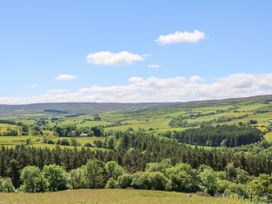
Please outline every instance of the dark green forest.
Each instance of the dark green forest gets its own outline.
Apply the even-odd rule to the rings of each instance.
[[[209,126],[205,125],[207,126],[202,126],[198,128],[194,128],[188,129],[184,131],[178,131],[180,132],[175,131],[171,136],[176,139],[180,142],[188,144],[206,146],[211,146],[218,147],[216,146],[234,147],[249,144],[260,141],[262,139],[263,133],[256,128],[252,127],[248,125],[242,125],[238,126],[234,125],[225,125]]]

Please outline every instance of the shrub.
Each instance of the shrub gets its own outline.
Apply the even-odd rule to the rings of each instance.
[[[111,162],[107,162],[105,165],[105,169],[106,177],[109,178],[113,178],[115,180],[121,175],[122,175],[124,171],[122,166],[121,166],[115,161],[109,161]]]
[[[171,181],[172,187],[173,190],[177,191],[190,192],[194,192],[198,190],[199,180],[197,176],[196,171],[188,164],[180,163],[173,167],[169,168],[166,170],[166,174],[167,178]]]
[[[121,188],[126,188],[131,187],[132,180],[132,178],[133,180],[132,175],[125,173],[121,175],[120,175],[117,180],[118,182],[118,186]]]
[[[86,142],[84,146],[87,147],[93,147],[95,146],[90,143],[88,141],[87,144]]]
[[[68,140],[69,139],[60,139],[62,140],[58,140],[56,144],[58,145],[69,146],[70,146],[70,144]]]
[[[70,145],[73,146],[80,146],[80,145],[76,139],[75,138],[71,138],[73,139],[70,139]]]
[[[4,178],[0,177],[0,192],[15,192],[15,189],[10,178]]]
[[[118,185],[118,183],[115,179],[111,178],[107,181],[105,188],[112,189],[117,187]]]
[[[55,164],[51,164],[53,165],[44,166],[43,170],[42,171],[42,175],[45,182],[46,190],[49,191],[54,191],[63,190],[67,189],[67,177],[66,172],[63,167],[60,166]]]
[[[81,167],[76,169],[71,170],[69,174],[69,186],[74,189],[85,188],[87,187],[86,180],[86,167],[84,166]]]
[[[104,170],[104,166],[103,162],[100,161],[95,159],[96,160],[92,160],[88,161],[85,167],[86,169],[86,177],[87,187],[90,188],[100,188],[104,187],[105,183],[105,179],[104,177],[105,173]]]
[[[21,189],[22,191],[29,192],[41,192],[45,191],[45,183],[43,178],[42,177],[41,172],[39,168],[34,166],[26,166],[21,172],[20,178],[22,182]]]

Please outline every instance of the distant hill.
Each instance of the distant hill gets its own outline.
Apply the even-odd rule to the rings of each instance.
[[[181,102],[149,103],[94,103],[96,102],[88,103],[83,103],[79,102],[71,103],[42,103],[22,105],[0,105],[0,116],[12,115],[17,114],[43,113],[54,114],[81,114],[106,112],[110,111],[131,110],[142,110],[151,108],[172,107],[180,107],[189,108],[209,106],[222,104],[232,104],[244,102],[261,102],[269,100],[272,100],[272,95],[262,95],[260,96],[256,96],[241,98],[237,98],[218,100],[209,100],[199,101],[185,102]]]
[[[72,114],[91,113],[95,113],[120,110],[133,109],[139,110],[140,109],[146,109],[150,108],[163,107],[176,104],[178,103],[37,103],[39,104],[16,105],[0,105],[0,116],[6,115],[21,114],[39,113],[58,114]]]

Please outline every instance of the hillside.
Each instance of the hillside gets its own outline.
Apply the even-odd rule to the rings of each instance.
[[[15,105],[10,105],[0,104],[0,116],[18,114],[50,113],[54,113],[75,114],[97,113],[113,111],[130,110],[145,110],[155,108],[169,108],[173,107],[182,108],[187,108],[203,107],[221,105],[233,105],[243,103],[243,102],[248,103],[260,102],[272,99],[272,95],[264,95],[262,96],[255,96],[242,98],[238,98],[218,100],[207,100],[201,101],[183,102],[179,102],[143,103],[89,103],[74,102],[64,103],[39,103],[35,104]]]
[[[160,107],[166,106],[170,106],[176,103],[41,103],[37,104],[15,105],[0,105],[0,116],[18,114],[23,114],[46,113],[57,113],[55,114],[62,113],[69,114],[96,113],[110,111],[114,111],[126,109],[142,109]]]
[[[265,138],[269,141],[271,140],[270,132],[272,120],[272,95],[267,95],[244,98],[205,101],[200,101],[181,103],[142,103],[128,104],[112,103],[58,103],[19,105],[0,105],[0,134],[4,136],[9,135],[21,135],[21,127],[16,124],[24,124],[30,126],[34,126],[38,125],[41,129],[46,130],[43,135],[48,136],[52,136],[52,128],[57,126],[64,127],[68,126],[72,127],[76,125],[77,128],[82,130],[94,127],[102,127],[105,131],[126,130],[131,127],[136,130],[139,128],[147,130],[153,133],[163,133],[169,131],[181,131],[185,129],[199,127],[202,125],[226,125],[249,124],[253,127],[257,128],[266,134]],[[37,135],[37,133],[30,131],[27,135]],[[95,114],[99,114],[99,118],[95,119]]]

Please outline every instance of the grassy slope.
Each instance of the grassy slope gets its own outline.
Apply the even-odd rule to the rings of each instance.
[[[183,193],[167,192],[156,191],[134,190],[112,190],[108,189],[98,190],[87,190],[72,190],[60,192],[48,193],[37,193],[33,194],[29,193],[0,193],[0,203],[17,204],[37,204],[35,203],[44,204],[50,204],[54,203],[71,204],[77,203],[78,204],[140,204],[138,203],[145,204],[178,204],[182,203],[191,204],[245,204],[250,202],[242,200],[227,198],[213,198],[198,196],[194,194],[190,197]]]

